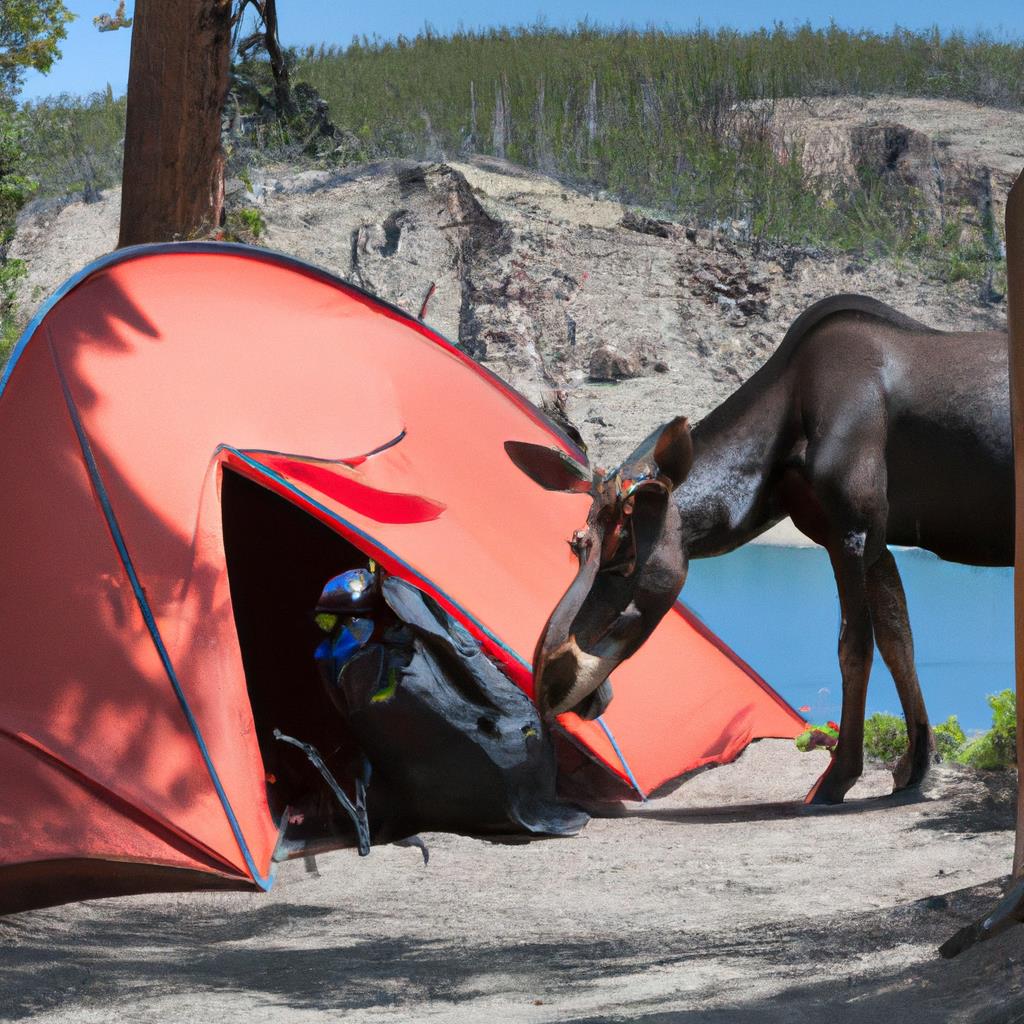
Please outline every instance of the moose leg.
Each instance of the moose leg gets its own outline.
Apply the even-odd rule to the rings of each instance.
[[[829,552],[838,588],[842,618],[839,642],[839,660],[842,677],[843,697],[839,739],[830,764],[806,797],[806,803],[825,804],[842,803],[846,793],[856,782],[863,770],[863,734],[867,687],[870,673],[874,645],[871,618],[868,604],[864,562],[864,532],[852,531],[845,535],[838,547],[830,546]]]
[[[814,803],[840,803],[862,773],[864,720],[868,680],[872,663],[874,640],[867,588],[867,569],[884,550],[888,516],[886,446],[888,420],[883,382],[866,381],[850,395],[841,377],[820,366],[811,376],[808,398],[802,409],[807,432],[805,472],[823,514],[827,533],[827,548],[836,581],[841,612],[841,624],[838,651],[843,690],[839,737],[830,765],[805,799]]]
[[[868,597],[875,639],[879,650],[894,679],[903,709],[908,731],[908,749],[894,768],[894,791],[920,786],[926,776],[934,755],[934,743],[914,662],[914,648],[903,586],[894,557],[888,548],[884,548],[867,573]]]

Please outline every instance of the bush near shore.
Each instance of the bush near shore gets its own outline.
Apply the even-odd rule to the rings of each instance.
[[[980,769],[993,770],[1011,767],[1016,763],[1016,708],[1014,690],[1007,689],[986,698],[992,712],[992,728],[979,736],[969,738],[965,735],[955,715],[933,728],[937,753],[942,760],[971,766]],[[870,715],[865,721],[864,742],[865,753],[876,760],[894,764],[907,748],[907,731],[903,717],[881,712]]]

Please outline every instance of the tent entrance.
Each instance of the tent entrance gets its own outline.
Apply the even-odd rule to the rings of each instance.
[[[302,752],[275,739],[274,729],[314,745],[344,789],[352,794],[357,766],[354,744],[344,722],[326,695],[312,655],[322,636],[313,621],[312,611],[326,580],[346,569],[367,564],[367,555],[288,500],[224,466],[221,492],[223,536],[233,610],[256,732],[267,777],[268,801],[276,822],[289,815],[285,846],[289,856],[355,844],[355,829]]]

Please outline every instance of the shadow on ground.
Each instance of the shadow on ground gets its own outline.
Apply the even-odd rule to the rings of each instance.
[[[681,981],[707,958],[780,979],[773,998],[745,1001],[743,991],[710,993],[699,1001],[715,1008],[664,1013],[665,999],[614,1003],[614,1015],[559,1017],[580,1024],[625,1020],[651,1024],[794,1022],[826,1017],[830,1024],[969,1021],[984,1024],[1024,1023],[1024,929],[1011,932],[948,963],[936,957],[908,969],[881,969],[857,980],[848,975],[856,961],[907,945],[937,944],[992,905],[1000,886],[991,883],[902,906],[826,920],[791,921],[756,931],[723,930],[711,935],[681,929],[665,934],[636,933],[600,941],[471,945],[451,934],[432,942],[405,936],[366,938],[349,912],[326,906],[281,904],[242,912],[218,912],[188,921],[179,915],[148,910],[132,917],[116,903],[80,923],[64,943],[30,915],[0,922],[0,990],[4,995],[0,1020],[21,1020],[45,1011],[97,1011],[129,1000],[143,1008],[148,999],[208,993],[238,993],[240,1008],[255,999],[280,1009],[315,1009],[334,1014],[376,1007],[408,1007],[411,1015],[429,1003],[467,1004],[500,991],[528,1006],[536,993],[548,1004],[586,992],[592,984],[660,969]],[[281,945],[280,938],[296,930],[302,933],[302,946]],[[786,974],[824,979],[810,984],[787,983]]]
[[[881,811],[888,808],[929,802],[930,798],[915,790],[878,797],[848,800],[841,804],[806,804],[802,801],[788,801],[711,805],[675,808],[664,808],[655,806],[625,809],[613,816],[643,818],[667,822],[677,822],[689,824],[712,824],[773,821],[811,816],[820,817],[854,815]]]
[[[980,833],[1003,830],[1012,831],[1016,825],[1016,773],[1004,771],[975,771],[968,776],[972,787],[969,793],[957,800],[944,802],[942,810],[924,817],[915,827],[958,833]]]

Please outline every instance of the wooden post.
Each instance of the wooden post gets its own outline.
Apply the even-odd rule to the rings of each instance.
[[[1015,542],[1014,597],[1016,692],[1018,790],[1016,838],[1013,871],[1015,879],[1024,878],[1024,786],[1020,783],[1024,770],[1024,172],[1014,185],[1007,204],[1006,227],[1010,369],[1015,468]]]
[[[1024,922],[1024,785],[1021,778],[1024,773],[1024,172],[1018,177],[1008,200],[1006,215],[1010,391],[1015,467],[1015,542],[1014,597],[1015,650],[1018,789],[1016,839],[1013,866],[1013,881],[1007,893],[988,914],[954,934],[938,951],[945,957],[953,957],[976,943],[990,938],[1016,924]]]
[[[223,152],[220,145],[221,109],[228,91],[232,0],[136,0],[127,99],[127,111],[119,246],[194,238],[218,228],[223,204]]]

